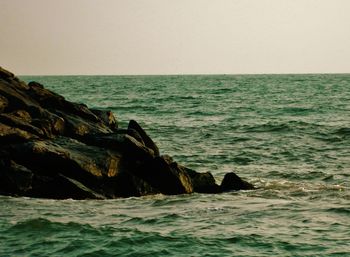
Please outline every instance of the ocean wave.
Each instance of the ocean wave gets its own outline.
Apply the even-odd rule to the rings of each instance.
[[[307,122],[303,121],[295,121],[291,120],[293,121],[277,122],[268,122],[255,124],[243,125],[239,125],[235,128],[240,131],[249,133],[254,132],[290,132],[303,131],[304,133],[308,131],[306,130],[314,131],[312,132],[321,130],[325,128],[325,126],[320,124]]]
[[[5,257],[7,252],[11,256],[51,256],[56,255],[71,254],[75,256],[85,252],[94,245],[91,239],[98,240],[103,242],[105,238],[113,238],[113,229],[106,227],[94,227],[88,224],[84,223],[69,222],[65,223],[53,221],[43,218],[33,218],[17,222],[9,227],[4,231],[2,231],[3,240],[7,241],[6,245],[0,246],[0,250]]]
[[[350,187],[345,185],[337,184],[305,183],[307,182],[295,182],[288,180],[254,180],[250,181],[259,189],[257,191],[247,192],[248,195],[257,196],[270,199],[272,198],[289,199],[299,198],[304,199],[310,199],[323,198],[325,197],[341,199],[345,200],[349,198],[350,194]]]
[[[349,129],[348,107],[350,75],[248,75],[244,76],[136,76],[44,77],[31,78],[73,101],[83,102],[96,108],[112,108],[118,118],[120,127],[126,127],[130,119],[138,120],[157,143],[164,153],[174,156],[175,160],[199,171],[211,171],[220,182],[226,171],[234,170],[259,188],[255,190],[225,193],[216,195],[195,194],[187,196],[157,196],[93,202],[87,201],[65,201],[57,202],[44,200],[1,198],[0,231],[0,255],[9,256],[161,256],[313,256],[349,255],[347,247],[349,211],[347,207],[350,200],[349,169]]]
[[[350,136],[350,128],[348,127],[345,127],[337,129],[334,133],[335,134],[342,136]]]
[[[334,207],[327,209],[327,211],[332,212],[339,214],[344,214],[349,216],[350,218],[350,210],[348,206],[337,206],[339,207]]]
[[[250,132],[248,133],[255,132],[284,132],[289,131],[293,129],[289,124],[285,123],[273,123],[269,122],[267,123],[249,126],[243,126],[242,129],[246,132]]]
[[[91,233],[100,234],[111,233],[111,231],[96,228],[88,224],[72,222],[63,223],[63,222],[52,221],[48,219],[42,218],[35,218],[33,219],[29,219],[17,222],[11,226],[7,229],[7,233],[12,234],[18,234],[16,233],[22,234],[24,233],[30,235],[36,235],[39,233],[42,235],[48,234],[47,235],[61,232],[70,231],[74,231],[78,233]]]
[[[278,110],[284,114],[299,115],[307,115],[313,112],[319,112],[319,110],[317,109],[305,107],[283,107]]]

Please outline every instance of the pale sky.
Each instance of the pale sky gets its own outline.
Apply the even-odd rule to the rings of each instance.
[[[0,65],[19,75],[110,74],[221,74],[288,73],[350,73],[350,0],[54,0],[0,0]]]

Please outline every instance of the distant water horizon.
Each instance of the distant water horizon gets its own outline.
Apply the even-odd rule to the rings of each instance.
[[[300,72],[295,73],[291,72],[287,72],[285,73],[177,73],[157,74],[153,74],[144,73],[146,74],[139,73],[131,74],[133,73],[127,74],[108,74],[110,73],[102,74],[81,74],[77,73],[67,74],[15,74],[19,77],[23,77],[25,79],[28,77],[39,77],[68,76],[108,76],[106,77],[115,76],[160,76],[158,77],[167,76],[246,76],[244,75],[251,76],[258,76],[263,75],[280,76],[292,75],[290,76],[307,75],[349,75],[350,72],[304,72],[306,73]]]
[[[223,193],[218,195],[198,194],[171,196],[157,195],[144,197],[96,201],[54,200],[0,196],[0,255],[7,256],[246,256],[350,256],[350,250],[350,150],[350,74],[246,74],[206,75],[128,75],[20,76],[27,82],[34,80],[69,100],[86,104],[90,107],[113,111],[121,127],[125,129],[130,119],[137,120],[157,144],[162,154],[169,154],[178,162],[200,172],[210,171],[219,183],[226,172],[233,171],[256,186],[258,190]]]

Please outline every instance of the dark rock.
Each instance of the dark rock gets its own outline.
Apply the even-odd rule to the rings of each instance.
[[[0,79],[2,79],[2,80],[12,84],[19,88],[23,89],[27,89],[30,87],[27,84],[22,81],[21,81],[12,73],[6,70],[1,67],[0,68]]]
[[[31,124],[42,130],[47,138],[52,138],[56,136],[63,135],[65,134],[66,130],[66,125],[65,120],[61,117],[55,114],[42,109],[38,115],[37,114],[35,118],[33,118]]]
[[[115,117],[111,111],[105,110],[91,109],[92,112],[99,118],[111,129],[114,131],[118,129],[118,125],[117,121]]]
[[[15,195],[28,195],[32,188],[32,184],[33,174],[30,170],[23,166],[18,164],[11,160],[0,160],[0,193],[4,194]]]
[[[38,137],[24,130],[14,127],[9,126],[0,122],[0,145],[4,146],[8,144],[15,144],[28,141],[28,140],[33,139],[37,139]]]
[[[0,95],[0,113],[5,111],[5,110],[8,105],[8,101],[6,97]]]
[[[58,137],[52,140],[34,140],[18,145],[14,145],[7,147],[7,151],[9,151],[16,161],[26,166],[30,166],[35,170],[41,174],[49,175],[61,173],[68,176],[82,180],[91,177],[111,177],[116,175],[118,171],[118,166],[120,159],[120,155],[116,152],[111,153],[111,152],[97,147],[86,145],[85,144],[73,139],[62,137]]]
[[[133,197],[142,196],[155,194],[159,194],[160,192],[159,190],[153,187],[148,183],[144,180],[136,176],[129,172],[121,172],[118,176],[108,179],[103,182],[103,186],[105,194],[110,198],[121,197]]]
[[[73,103],[65,100],[65,98],[51,91],[46,89],[40,84],[36,82],[31,82],[28,84],[31,90],[28,90],[27,94],[37,101],[40,105],[40,106],[49,110],[52,112],[56,112],[57,111],[77,116],[84,119],[94,122],[98,123],[97,122],[101,121],[92,111],[88,109],[86,105],[82,104]]]
[[[242,180],[232,172],[225,177],[220,187],[217,185],[211,173],[199,173],[183,166],[174,161],[172,157],[167,155],[160,156],[158,147],[140,125],[134,120],[130,121],[127,129],[119,129],[117,121],[111,111],[90,109],[84,104],[73,103],[68,101],[63,97],[45,88],[40,83],[34,82],[27,84],[21,81],[10,72],[0,68],[0,194],[63,199],[69,198],[78,199],[101,199],[121,197],[139,196],[162,193],[169,195],[197,192],[204,193],[217,193],[228,190],[253,189],[252,185]]]
[[[30,116],[27,112],[22,110],[18,110],[16,114],[16,112],[10,113],[6,113],[0,114],[0,122],[9,126],[21,129],[35,135],[39,136],[44,136],[44,132],[40,129],[30,124],[31,120]],[[22,116],[18,115],[18,113],[22,113],[23,115]],[[24,112],[25,113],[27,114],[25,116]]]
[[[193,189],[195,192],[204,193],[217,193],[221,192],[221,188],[216,184],[215,179],[212,174],[208,172],[202,173],[197,172],[193,170],[186,168],[186,171],[189,175],[191,179],[193,185]]]
[[[132,137],[137,140],[140,144],[146,147],[146,145],[141,136],[136,130],[132,129],[128,129],[124,132],[128,135]],[[123,134],[123,131],[119,131],[118,133],[122,132]],[[155,152],[151,149],[153,152],[153,153]]]
[[[168,163],[173,163],[174,162],[173,158],[169,155],[165,155],[167,154],[160,156]]]
[[[10,84],[8,81],[2,80],[0,82],[0,94],[1,96],[6,98],[8,102],[7,107],[7,109],[9,112],[20,109],[27,110],[34,110],[38,108],[39,108],[39,104],[27,94],[26,95],[27,91],[20,88],[19,87],[17,83]]]
[[[225,174],[225,175],[220,187],[223,192],[229,191],[246,190],[250,190],[254,189],[254,186],[251,184],[243,180],[237,175],[233,172],[232,172]]]
[[[96,134],[88,135],[80,139],[87,144],[97,146],[101,148],[110,149],[115,151],[119,151],[124,153],[127,158],[136,162],[138,160],[140,161],[149,160],[155,157],[153,150],[148,148],[143,144],[137,140],[133,137],[125,133],[111,133],[107,134]]]
[[[79,138],[88,134],[103,133],[111,133],[112,131],[102,123],[94,123],[75,115],[68,114],[60,111],[56,111],[56,114],[64,120],[65,126],[65,136],[76,138]]]
[[[59,109],[64,108],[64,103],[65,99],[64,97],[44,88],[40,83],[34,82],[29,82],[28,87],[29,85],[29,89],[27,93],[33,98],[40,103],[41,106],[45,108],[52,108]]]
[[[62,199],[66,199],[70,198],[79,200],[86,199],[106,199],[106,197],[88,188],[84,185],[78,181],[60,174],[50,176],[36,175],[33,180],[33,190],[30,192],[29,196],[44,198]]]
[[[16,76],[14,74],[9,71],[4,69],[1,66],[0,68],[0,78],[4,79],[5,80],[12,79]]]
[[[138,132],[146,146],[154,151],[155,156],[159,156],[159,150],[157,146],[153,141],[142,128],[136,121],[132,120],[130,120],[128,127],[128,129],[132,129]]]
[[[191,180],[185,169],[173,163],[169,164],[163,157],[155,157],[144,167],[140,168],[135,171],[135,175],[143,179],[147,182],[153,187],[158,189],[163,194],[171,195],[189,193],[193,193],[193,188]]]

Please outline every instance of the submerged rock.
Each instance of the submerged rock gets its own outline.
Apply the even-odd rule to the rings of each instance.
[[[211,173],[199,173],[177,163],[169,155],[161,155],[158,147],[141,126],[134,120],[130,121],[127,129],[120,129],[116,119],[111,111],[90,109],[85,105],[67,101],[64,97],[44,88],[44,86],[36,82],[25,83],[21,81],[10,72],[0,68],[0,194],[60,199],[70,198],[77,199],[104,199],[120,197],[140,196],[160,193],[169,195],[194,193],[218,193],[232,190],[251,189],[255,187],[232,173],[227,174],[219,187]]]

